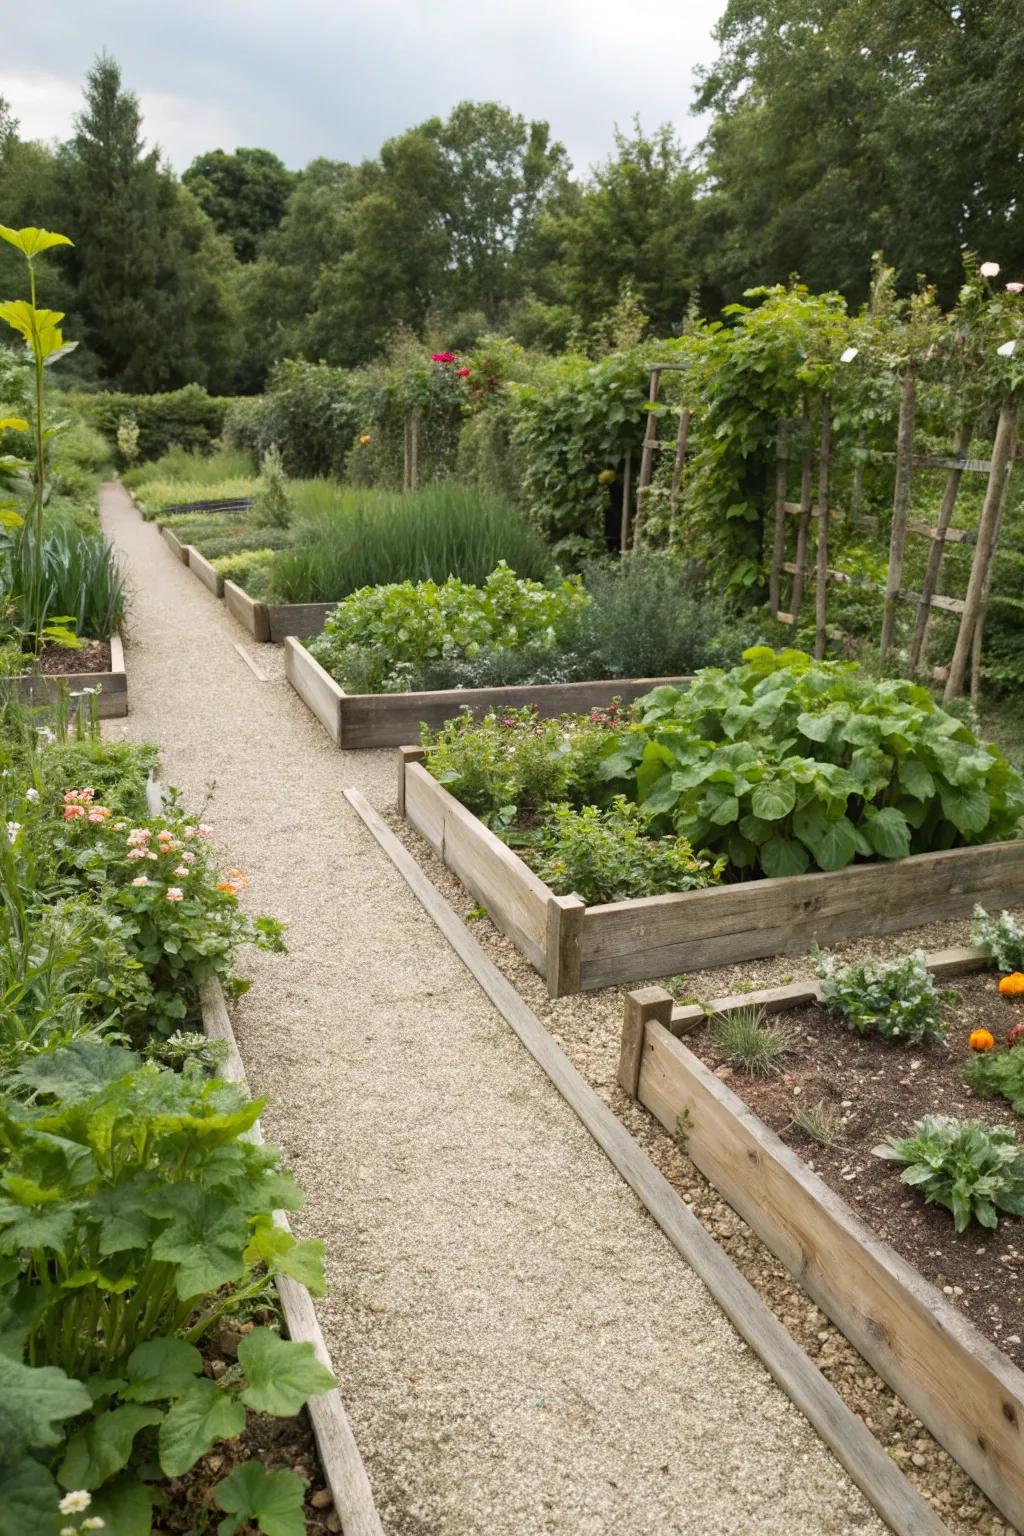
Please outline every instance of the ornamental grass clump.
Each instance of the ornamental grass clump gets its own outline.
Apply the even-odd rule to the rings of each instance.
[[[536,845],[526,855],[541,879],[559,895],[575,894],[587,904],[605,903],[702,888],[719,882],[722,864],[699,858],[684,837],[649,838],[640,809],[620,796],[605,810],[589,805],[577,810],[567,804],[556,805],[551,819],[542,824]]]
[[[794,1050],[797,1041],[793,1031],[784,1024],[767,1022],[764,1009],[751,1006],[715,1016],[710,1025],[710,1037],[729,1063],[751,1076],[768,1076],[780,1073],[782,1060]]]
[[[955,1001],[956,993],[936,988],[934,977],[927,967],[921,949],[892,961],[874,960],[838,967],[833,957],[819,950],[814,950],[816,972],[821,981],[821,1002],[827,1011],[843,1019],[861,1035],[875,1034],[899,1044],[928,1043],[944,1039],[945,1025],[941,1012],[942,1004]]]
[[[939,1203],[952,1213],[956,1232],[963,1233],[974,1219],[984,1228],[997,1228],[1000,1212],[1016,1216],[1024,1215],[1024,1152],[1010,1128],[940,1115],[928,1115],[917,1121],[909,1138],[890,1138],[872,1150],[877,1157],[906,1165],[900,1179],[920,1192],[927,1204]]]

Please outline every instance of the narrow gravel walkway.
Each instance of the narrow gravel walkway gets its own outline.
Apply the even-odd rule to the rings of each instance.
[[[251,876],[250,902],[287,920],[289,955],[251,961],[257,984],[236,1008],[236,1028],[253,1091],[269,1096],[264,1129],[284,1149],[309,1201],[296,1226],[327,1242],[330,1295],[317,1305],[388,1536],[794,1536],[883,1532],[866,1502],[732,1329],[449,949],[342,796],[353,782],[381,807],[393,798],[392,754],[338,754],[284,680],[280,652],[249,643],[225,611],[178,562],[118,485],[101,491],[103,524],[129,565],[133,599],[128,654],[130,717],[111,731],[160,743],[164,777],[195,802],[217,781],[210,818],[218,845]],[[241,641],[269,681],[261,683],[235,649]]]

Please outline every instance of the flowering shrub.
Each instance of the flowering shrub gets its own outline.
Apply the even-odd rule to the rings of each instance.
[[[418,672],[433,663],[474,656],[485,649],[514,649],[533,643],[551,647],[588,600],[578,580],[566,580],[553,587],[518,577],[503,560],[479,588],[452,577],[440,585],[432,581],[399,583],[360,589],[344,600],[327,620],[323,635],[310,642],[309,649],[319,662],[350,691],[401,691],[408,688]]]
[[[940,1009],[941,1004],[954,999],[955,993],[937,990],[933,976],[925,964],[922,950],[893,961],[869,961],[838,968],[832,956],[815,950],[816,969],[821,981],[821,1002],[826,1009],[844,1019],[861,1034],[876,1033],[899,1044],[913,1044],[943,1039],[945,1028]]]

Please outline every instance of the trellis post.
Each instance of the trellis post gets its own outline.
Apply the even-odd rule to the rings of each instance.
[[[821,407],[821,430],[818,477],[817,520],[817,555],[815,601],[815,658],[820,660],[825,656],[827,641],[828,534],[830,487],[832,421],[829,396],[824,396]]]
[[[916,409],[916,367],[911,361],[904,372],[900,399],[895,481],[888,569],[885,586],[882,627],[879,651],[883,662],[887,656],[894,638],[898,597],[902,582],[908,511],[913,478],[913,449]]]
[[[946,535],[950,525],[958,496],[963,473],[962,466],[954,466],[949,470],[923,580],[922,592],[909,652],[908,665],[911,672],[917,671],[924,653],[932,608],[931,601],[937,590],[945,549]],[[972,435],[971,424],[961,424],[953,456],[958,460],[964,459],[969,451]]]
[[[624,461],[624,474],[620,526],[620,554],[623,559],[629,551],[630,495],[631,485],[632,449],[627,449]]]

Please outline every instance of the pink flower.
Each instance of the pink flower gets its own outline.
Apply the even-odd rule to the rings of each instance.
[[[144,849],[140,848],[132,848],[126,855],[126,860],[138,860],[146,857],[146,853]]]
[[[92,806],[88,812],[88,819],[91,823],[98,824],[102,824],[110,817],[111,813],[108,808],[101,806]]]
[[[182,854],[182,863],[186,865],[190,865],[194,863],[196,859],[195,853],[189,851]]]
[[[1000,265],[996,262],[988,261],[981,264],[979,270],[982,276],[991,278],[997,276],[1000,270]]]
[[[70,821],[84,817],[86,813],[84,808],[77,804],[66,804],[64,811],[64,817],[65,821]]]
[[[147,876],[143,874],[136,878],[131,883],[133,887],[144,887],[149,885],[149,880]]]
[[[196,829],[200,838],[207,839],[212,835],[213,829],[213,825],[200,823]]]
[[[116,831],[123,831],[127,824],[123,820],[112,824],[112,829]]]
[[[1024,289],[1024,282],[1014,281],[1016,282],[1009,282],[1005,285],[1008,292],[1014,294],[1020,294]]]
[[[450,352],[440,352],[431,355],[431,360],[437,364],[449,364],[455,361],[455,355]]]
[[[129,846],[136,847],[143,846],[148,843],[151,834],[147,829],[138,828],[130,830],[127,840]]]
[[[183,893],[181,889],[176,887],[169,887],[165,894],[165,899],[172,902],[180,902],[183,898]]]
[[[144,855],[148,860],[157,861],[158,857],[157,853],[153,851],[145,851]]]
[[[184,865],[180,865],[173,870],[174,876],[183,877],[187,877],[191,871]]]
[[[457,370],[457,377],[462,378],[469,378],[471,371],[468,367]]]
[[[192,840],[196,834],[196,830],[194,826],[186,826],[183,830],[183,837],[187,840]]]

